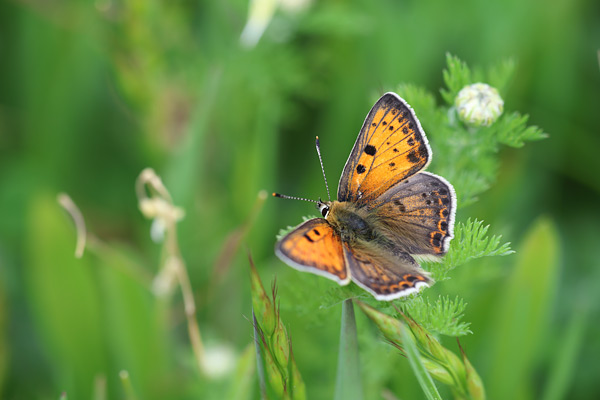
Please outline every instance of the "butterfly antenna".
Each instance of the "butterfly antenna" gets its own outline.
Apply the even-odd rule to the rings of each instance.
[[[316,203],[318,204],[319,202],[315,200],[308,199],[299,197],[285,195],[277,193],[273,193],[271,194],[275,197],[287,199],[299,200]]]
[[[320,145],[318,135],[316,138],[316,148],[318,155],[322,171],[328,195],[329,202],[331,199],[328,185],[325,173],[320,150]]]

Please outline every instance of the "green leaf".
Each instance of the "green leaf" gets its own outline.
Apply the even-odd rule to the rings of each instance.
[[[116,365],[127,367],[128,373],[132,376],[139,391],[140,397],[147,398],[158,394],[146,392],[158,376],[168,373],[169,352],[167,323],[169,316],[165,298],[156,297],[150,292],[148,283],[139,279],[133,272],[132,265],[136,265],[135,254],[123,246],[113,244],[94,252],[102,256],[96,262],[98,285],[102,288],[106,327],[113,327],[107,331],[106,343],[110,346],[113,359]]]
[[[127,370],[122,370],[119,372],[119,376],[122,385],[126,400],[138,400],[139,398],[135,389],[132,383],[130,375]]]
[[[253,390],[255,379],[255,375],[257,364],[255,349],[253,343],[250,343],[244,350],[238,361],[237,366],[233,375],[231,378],[231,382],[227,399],[232,400],[248,400],[252,399]]]
[[[542,217],[535,221],[527,233],[515,264],[507,281],[501,285],[503,294],[499,303],[493,313],[496,317],[494,323],[495,333],[494,340],[489,343],[490,352],[489,357],[494,372],[490,377],[488,388],[491,398],[511,398],[517,393],[529,392],[536,373],[535,366],[541,342],[553,304],[559,272],[558,263],[560,248],[560,242],[556,228],[550,219]]]
[[[545,400],[558,400],[567,398],[568,390],[572,380],[576,373],[578,367],[576,361],[577,357],[581,350],[585,345],[585,333],[589,324],[589,311],[585,305],[583,311],[580,307],[577,312],[571,313],[569,321],[559,334],[560,340],[559,345],[556,349],[556,353],[542,398]]]
[[[91,383],[98,371],[105,371],[107,367],[107,356],[103,308],[97,281],[97,272],[93,267],[92,257],[86,252],[80,260],[74,257],[75,237],[72,222],[56,201],[54,196],[47,193],[41,193],[33,198],[28,213],[28,236],[26,240],[26,248],[27,260],[24,264],[24,274],[34,323],[39,336],[43,340],[42,345],[52,361],[58,387],[65,390],[71,398],[80,398],[88,396],[92,391]]]

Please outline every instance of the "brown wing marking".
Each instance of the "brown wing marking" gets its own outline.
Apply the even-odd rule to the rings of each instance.
[[[367,116],[347,162],[341,177],[338,190],[338,201],[352,201],[360,204],[375,199],[395,184],[425,168],[430,161],[431,153],[426,137],[414,112],[406,102],[394,93],[386,93],[376,103]]]
[[[296,269],[321,275],[333,280],[343,285],[351,281],[344,259],[341,240],[339,236],[325,219],[317,218],[306,221],[297,227],[278,242],[275,248],[276,255],[287,264]]]
[[[414,176],[397,184],[367,206],[378,214],[384,230],[384,234],[400,248],[413,255],[426,255],[441,256],[447,253],[450,241],[453,236],[453,230],[456,206],[456,197],[454,189],[451,184],[439,176],[426,172],[420,172]]]
[[[365,254],[352,249],[345,242],[344,247],[344,255],[353,281],[358,285],[372,294],[376,299],[387,301],[419,292],[424,287],[428,287],[433,282],[426,272],[422,270],[415,260],[406,253],[401,253],[382,257]]]

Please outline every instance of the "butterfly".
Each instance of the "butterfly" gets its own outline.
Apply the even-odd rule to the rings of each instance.
[[[417,260],[437,261],[447,253],[453,234],[456,206],[456,196],[453,186],[444,178],[424,171],[432,159],[432,152],[420,123],[411,107],[398,94],[387,92],[375,103],[366,118],[343,170],[338,186],[337,201],[316,201],[273,193],[277,197],[314,201],[322,217],[310,219],[295,228],[276,243],[275,253],[284,262],[294,268],[323,276],[344,285],[352,281],[370,293],[377,299],[386,301],[416,293],[433,283],[433,279],[420,266]],[[317,137],[317,152],[325,176]]]

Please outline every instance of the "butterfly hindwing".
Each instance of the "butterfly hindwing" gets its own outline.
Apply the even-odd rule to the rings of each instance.
[[[341,176],[338,189],[338,201],[350,201],[359,204],[365,204],[378,197],[396,183],[413,175],[427,166],[431,157],[431,151],[421,126],[411,107],[395,93],[386,93],[377,102],[370,111],[365,120]]]
[[[410,255],[404,252],[398,252],[394,254],[369,254],[363,251],[358,251],[344,244],[344,253],[348,267],[354,282],[369,292],[378,300],[390,300],[416,293],[422,288],[430,285],[431,280]]]
[[[275,252],[280,259],[298,270],[310,272],[324,276],[341,284],[347,284],[350,280],[343,255],[342,242],[339,236],[325,219],[315,218],[304,222],[289,233],[276,244]]]
[[[456,198],[454,189],[451,184],[439,176],[426,172],[421,172],[396,184],[367,206],[378,215],[381,232],[398,246],[413,255],[428,256],[442,256],[448,251],[449,243],[453,236],[453,229],[456,206]]]

